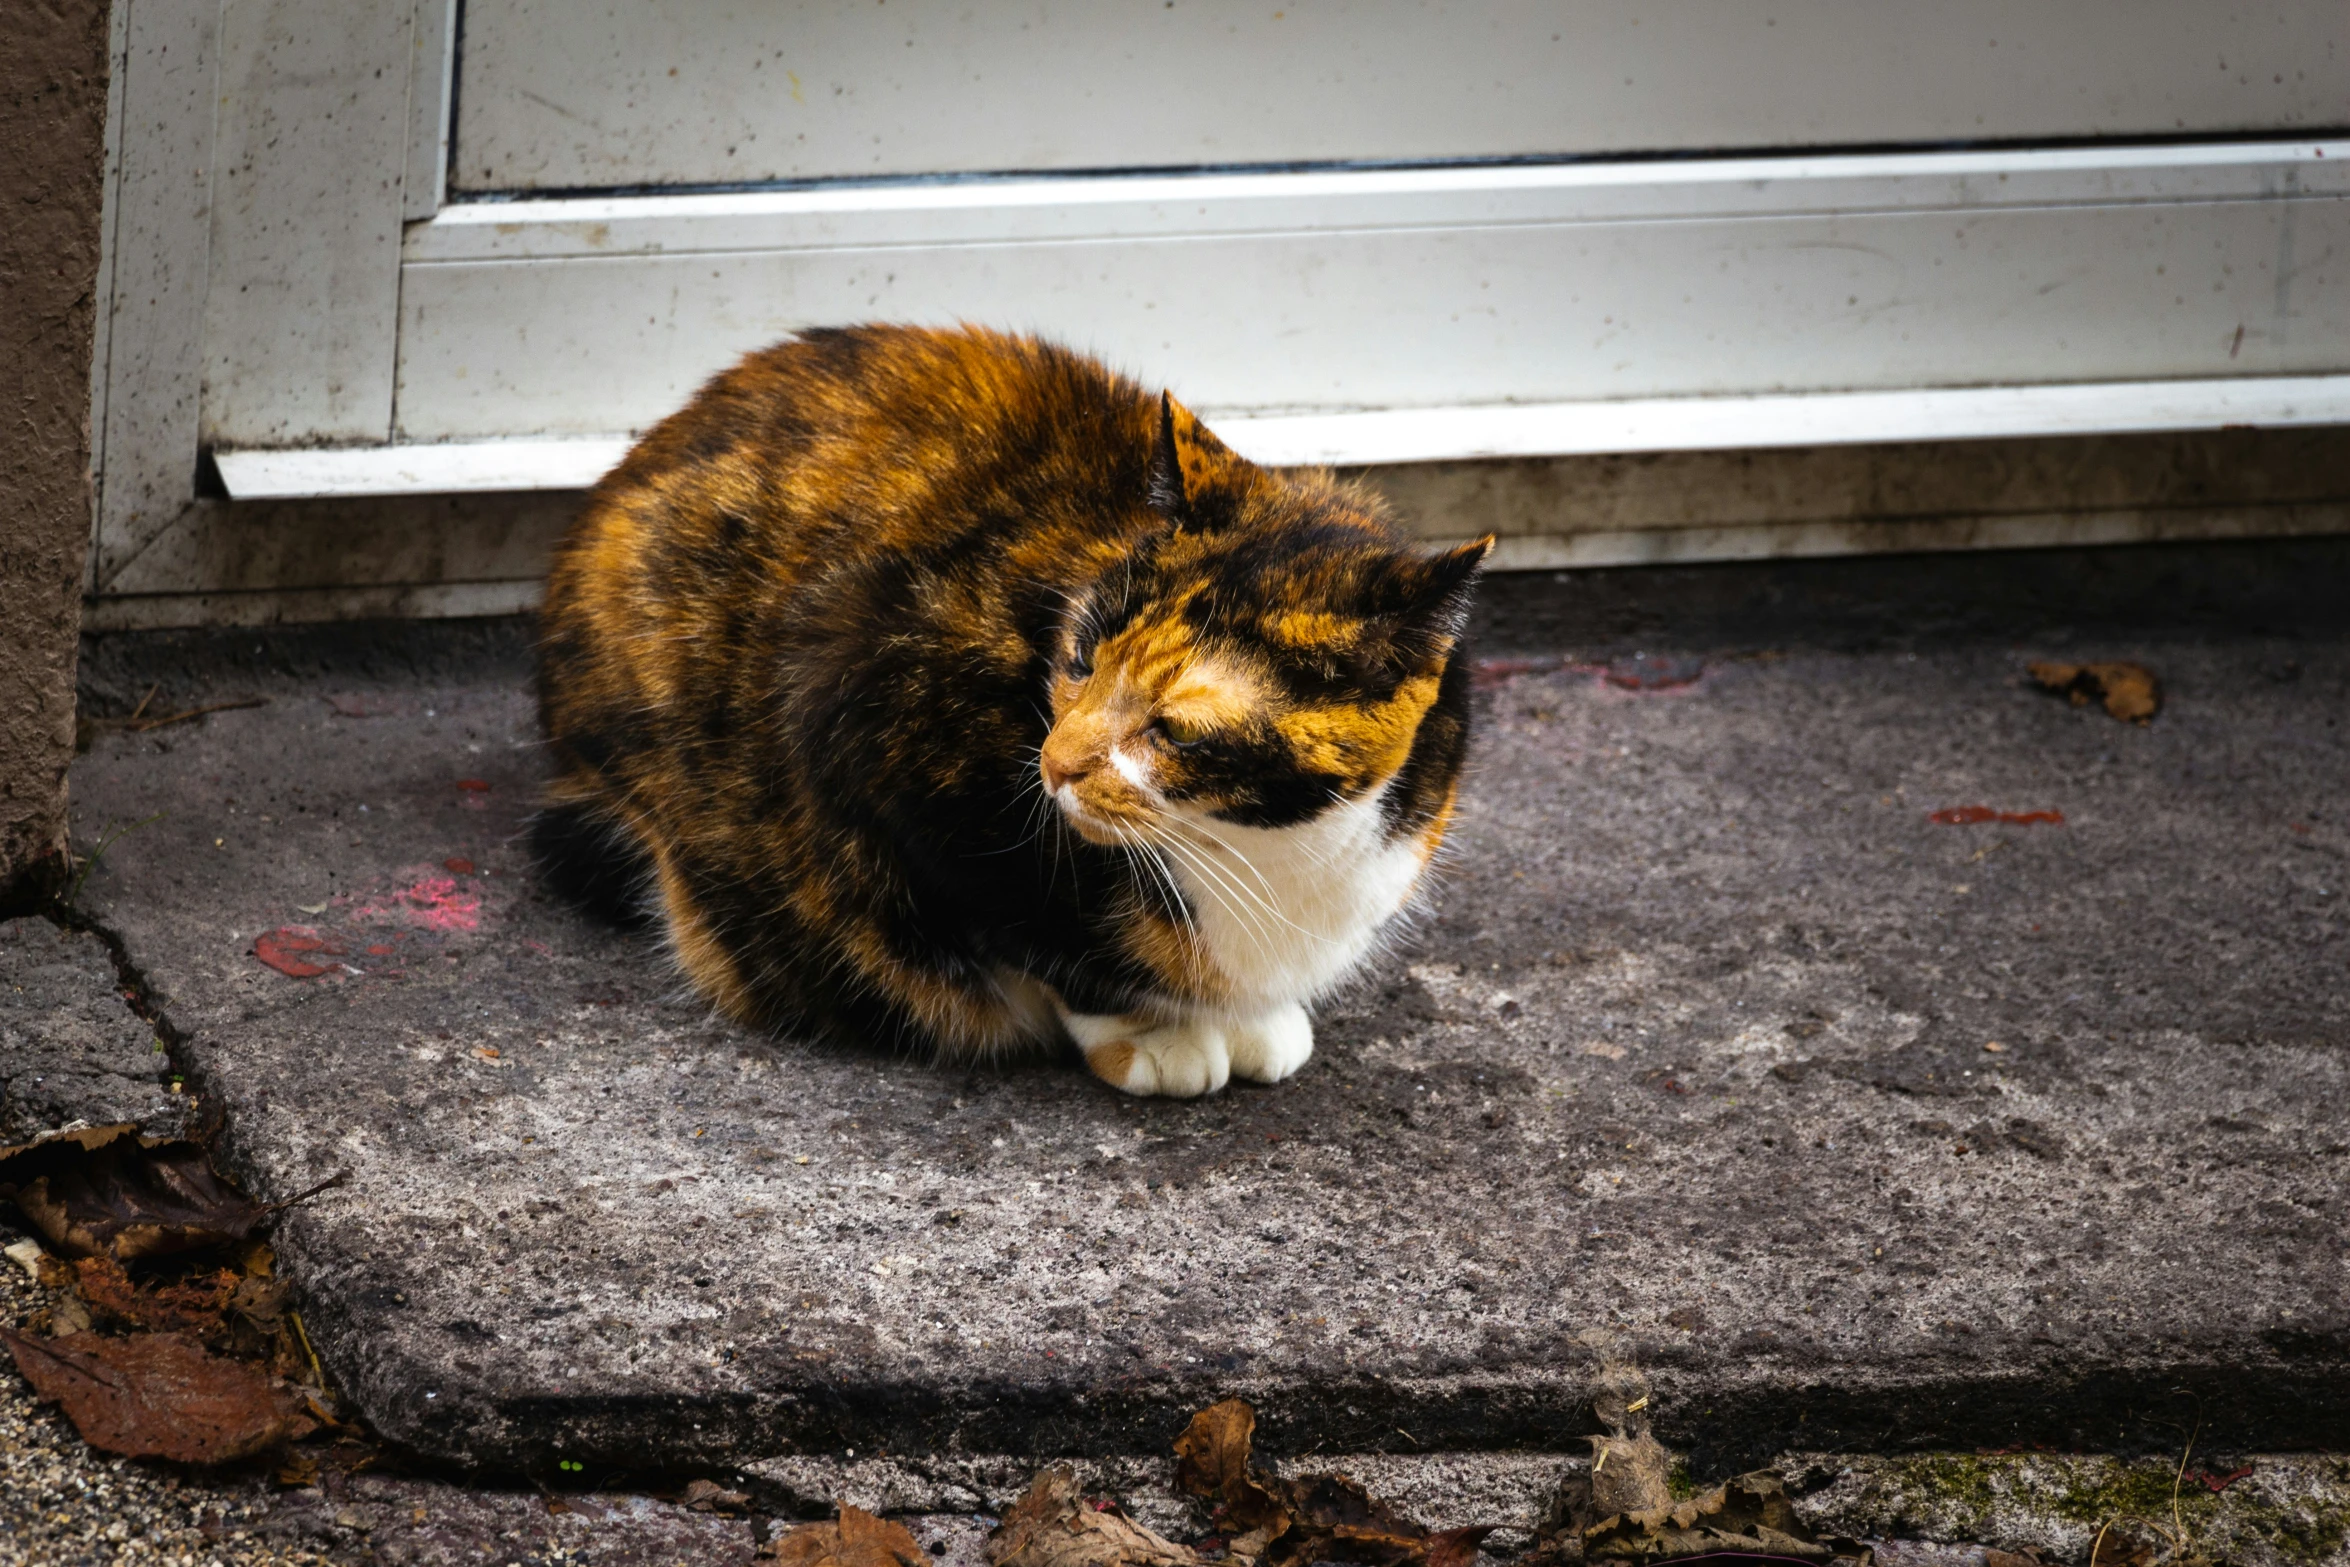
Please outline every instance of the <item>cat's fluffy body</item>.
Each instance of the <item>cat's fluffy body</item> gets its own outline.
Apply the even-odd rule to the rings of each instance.
[[[1275,475],[1238,459],[1179,406],[1060,348],[994,333],[870,327],[813,333],[748,358],[648,435],[597,488],[555,557],[542,621],[540,705],[557,770],[536,843],[558,887],[611,913],[657,913],[691,981],[731,1015],[772,1028],[969,1058],[1071,1037],[1099,1077],[1135,1093],[1199,1094],[1240,1075],[1272,1082],[1298,1069],[1312,1050],[1306,1007],[1359,969],[1411,903],[1448,822],[1469,720],[1466,667],[1453,656],[1483,544],[1433,557],[1415,549],[1364,495],[1315,476]]]

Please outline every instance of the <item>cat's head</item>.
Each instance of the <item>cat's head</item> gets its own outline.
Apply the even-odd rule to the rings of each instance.
[[[1367,497],[1320,477],[1278,475],[1239,458],[1171,398],[1161,398],[1152,453],[1149,502],[1162,521],[1072,602],[1061,629],[1051,677],[1052,724],[1039,763],[1046,790],[1079,833],[1098,843],[1151,832],[1169,815],[1267,827],[1291,826],[1383,789],[1409,758],[1459,643],[1472,589],[1492,539],[1436,554],[1410,546]]]

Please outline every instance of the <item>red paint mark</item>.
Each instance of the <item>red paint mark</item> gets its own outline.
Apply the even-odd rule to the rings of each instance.
[[[311,928],[288,926],[269,931],[257,937],[251,950],[254,956],[267,966],[296,979],[313,978],[344,967],[338,962],[316,962],[303,955],[317,954],[323,957],[340,958],[344,949],[332,945]]]
[[[444,859],[443,864],[446,869],[456,875],[469,876],[476,873],[476,864],[471,860],[458,855]]]
[[[470,792],[487,792],[491,786],[486,780],[468,778],[456,780],[456,785],[458,789]]]
[[[1702,661],[1696,659],[1644,654],[1636,654],[1630,658],[1610,663],[1602,673],[1602,679],[1607,685],[1623,690],[1643,692],[1678,689],[1695,684],[1705,671]]]
[[[463,891],[454,877],[428,872],[389,898],[371,899],[352,911],[358,919],[372,923],[397,923],[414,925],[437,932],[468,931],[478,928],[481,903],[480,895]]]
[[[1562,658],[1553,656],[1525,658],[1490,658],[1478,660],[1472,669],[1472,684],[1475,689],[1486,690],[1501,688],[1519,675],[1554,672],[1568,666]]]
[[[453,877],[425,877],[398,895],[420,923],[432,930],[471,930],[477,928],[480,900],[478,896],[460,892]]]
[[[1966,806],[1937,810],[1929,813],[1928,819],[1934,823],[1948,825],[1968,825],[1995,822],[2020,825],[2041,824],[2063,825],[2065,819],[2061,811],[2049,810],[2022,812],[2005,812],[1982,806]]]

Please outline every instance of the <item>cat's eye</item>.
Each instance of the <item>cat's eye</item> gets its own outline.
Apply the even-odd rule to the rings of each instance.
[[[1158,733],[1174,746],[1187,747],[1196,745],[1206,738],[1208,731],[1205,726],[1171,715],[1161,715],[1156,721],[1154,726]]]

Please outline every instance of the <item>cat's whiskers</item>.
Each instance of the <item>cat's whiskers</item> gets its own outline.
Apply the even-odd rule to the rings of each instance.
[[[1322,945],[1336,945],[1327,935],[1304,926],[1288,916],[1279,906],[1277,890],[1261,869],[1238,847],[1210,833],[1199,825],[1170,815],[1163,819],[1166,823],[1206,840],[1206,846],[1196,842],[1190,847],[1202,859],[1212,858],[1208,846],[1221,851],[1246,869],[1264,889],[1263,894],[1248,893],[1250,901],[1289,929]],[[1328,862],[1308,851],[1306,856],[1320,868],[1329,869]]]
[[[1167,820],[1173,827],[1190,833],[1195,841],[1228,857],[1247,870],[1263,890],[1265,897],[1278,905],[1278,891],[1264,873],[1245,852],[1204,824],[1169,814]],[[1308,856],[1319,868],[1329,869],[1328,862],[1308,851]]]
[[[1209,885],[1204,889],[1216,903],[1244,923],[1257,957],[1269,958],[1276,949],[1275,933],[1258,911],[1289,923],[1277,910],[1250,891],[1225,869],[1217,865],[1201,850],[1173,836],[1163,840],[1160,846],[1172,853]]]
[[[1166,894],[1165,909],[1172,921],[1191,931],[1196,931],[1193,915],[1177,881],[1155,848],[1133,828],[1114,828],[1130,861],[1148,865],[1156,883],[1164,887]]]

